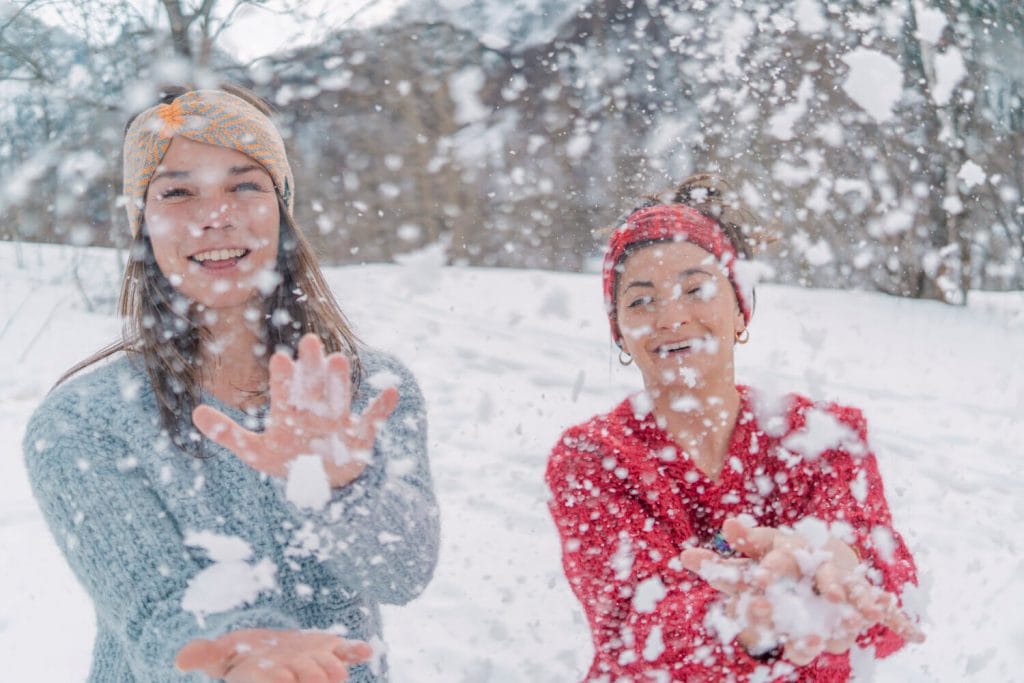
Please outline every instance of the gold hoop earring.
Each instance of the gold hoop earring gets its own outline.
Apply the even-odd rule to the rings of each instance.
[[[619,357],[619,361],[621,365],[626,366],[630,365],[633,361],[632,356],[627,352],[620,348]]]
[[[735,337],[736,342],[740,344],[746,344],[750,338],[749,329],[745,328],[736,334]]]

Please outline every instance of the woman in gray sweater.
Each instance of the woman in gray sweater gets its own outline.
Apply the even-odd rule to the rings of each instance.
[[[121,340],[72,369],[31,418],[23,445],[33,489],[52,532],[95,607],[97,627],[90,681],[173,681],[223,679],[233,683],[355,681],[385,681],[379,603],[404,604],[419,594],[430,580],[438,555],[438,516],[426,453],[426,419],[422,397],[413,377],[396,359],[359,345],[292,216],[294,182],[280,135],[263,103],[243,89],[227,86],[217,90],[164,89],[159,103],[130,120],[124,143],[124,192],[133,241],[119,302],[125,330]]]

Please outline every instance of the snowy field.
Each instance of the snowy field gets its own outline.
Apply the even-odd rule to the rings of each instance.
[[[567,682],[579,680],[592,654],[586,624],[562,574],[556,534],[546,509],[543,472],[548,450],[565,427],[609,408],[641,384],[634,368],[620,368],[610,348],[597,275],[441,267],[429,251],[398,266],[380,265],[331,269],[327,275],[364,341],[396,353],[415,371],[429,403],[432,465],[442,509],[443,543],[439,568],[426,594],[405,608],[384,608],[386,635],[396,682]],[[881,662],[861,679],[884,681],[1021,681],[1024,672],[1024,419],[1024,293],[982,295],[964,309],[866,294],[769,286],[761,287],[749,345],[738,348],[741,382],[773,385],[863,407],[897,524],[915,554],[927,598],[925,643]],[[87,672],[93,629],[91,605],[62,561],[30,494],[19,449],[24,426],[31,412],[63,369],[116,336],[119,326],[112,313],[120,272],[115,251],[0,244],[0,464],[0,680],[78,682]]]

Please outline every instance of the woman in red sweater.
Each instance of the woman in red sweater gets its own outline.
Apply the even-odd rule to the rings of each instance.
[[[901,537],[893,529],[875,459],[867,445],[865,420],[857,408],[816,404],[800,395],[774,399],[734,382],[734,344],[747,342],[754,291],[743,284],[750,250],[726,183],[706,173],[686,180],[667,198],[653,198],[632,213],[611,235],[603,267],[604,292],[613,337],[620,350],[620,362],[638,366],[646,388],[611,411],[567,430],[553,450],[547,469],[551,511],[561,536],[565,573],[587,614],[596,653],[586,681],[846,681],[850,675],[849,649],[856,644],[884,656],[922,635],[899,609],[897,597],[905,584],[916,581],[914,563]]]

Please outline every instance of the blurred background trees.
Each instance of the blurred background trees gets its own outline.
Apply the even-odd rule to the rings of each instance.
[[[717,169],[734,182],[743,200],[784,237],[762,257],[774,267],[776,281],[823,287],[854,287],[962,304],[967,289],[1024,289],[1024,4],[971,0],[742,0],[735,2],[615,0],[509,2],[502,0],[407,2],[382,21],[359,24],[309,9],[309,3],[233,0],[39,0],[0,4],[0,198],[2,239],[105,245],[126,243],[127,231],[120,203],[120,141],[126,117],[151,103],[158,82],[237,80],[275,104],[296,172],[297,214],[328,263],[382,261],[440,243],[450,263],[577,270],[592,267],[603,240],[592,231],[615,223],[640,194],[664,188],[693,170]],[[315,27],[320,40],[253,58],[240,58],[223,37],[239,18],[257,13]],[[353,5],[347,19],[372,10],[373,0]]]

